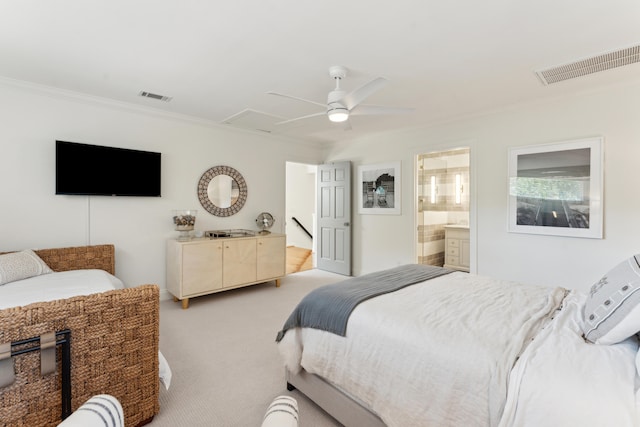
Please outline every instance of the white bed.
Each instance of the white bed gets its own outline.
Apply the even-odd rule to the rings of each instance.
[[[636,365],[638,346],[635,336],[610,345],[597,345],[585,341],[583,317],[587,296],[574,291],[526,285],[455,272],[363,301],[350,314],[345,336],[309,327],[297,327],[287,330],[278,345],[291,383],[346,425],[358,425],[353,406],[340,409],[341,400],[349,400],[373,416],[373,422],[391,427],[422,426],[615,426],[620,427],[640,425],[636,393],[639,382]],[[339,398],[326,398],[334,389]],[[324,390],[318,394],[313,384],[319,384]],[[310,376],[315,382],[306,382]]]
[[[0,286],[0,309],[25,305],[37,302],[51,301],[59,299],[64,299],[80,295],[86,295],[116,289],[121,289],[125,287],[122,281],[104,270],[94,269],[76,270],[58,272],[53,272],[15,281]]]

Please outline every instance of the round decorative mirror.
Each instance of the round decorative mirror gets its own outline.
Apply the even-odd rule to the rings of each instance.
[[[231,167],[227,166],[215,166],[204,172],[199,181],[197,190],[200,203],[208,212],[216,216],[224,217],[233,215],[239,211],[245,204],[247,196],[247,186],[243,177],[238,171]]]

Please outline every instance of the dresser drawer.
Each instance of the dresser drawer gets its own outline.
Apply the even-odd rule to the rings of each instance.
[[[455,265],[459,265],[459,258],[460,257],[456,256],[447,255],[446,263],[448,264]]]
[[[459,256],[460,252],[459,251],[459,247],[448,247],[446,252],[448,256]]]
[[[450,247],[459,247],[460,245],[460,240],[458,239],[447,239],[447,246]]]

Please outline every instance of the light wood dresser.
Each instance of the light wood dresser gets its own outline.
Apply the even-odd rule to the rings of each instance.
[[[188,241],[168,240],[167,245],[166,274],[167,289],[173,296],[175,301],[181,300],[183,309],[188,308],[190,298],[275,280],[276,286],[280,287],[280,279],[286,275],[286,241],[285,234],[273,234],[226,238],[196,238]]]

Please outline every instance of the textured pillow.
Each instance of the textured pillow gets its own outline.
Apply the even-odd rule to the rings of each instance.
[[[640,331],[640,253],[617,265],[601,278],[591,289],[583,310],[583,332],[586,339],[591,342],[598,344],[614,344],[622,341]]]
[[[31,250],[22,250],[24,251],[0,255],[0,285],[27,278],[53,272],[44,261],[40,258]]]

